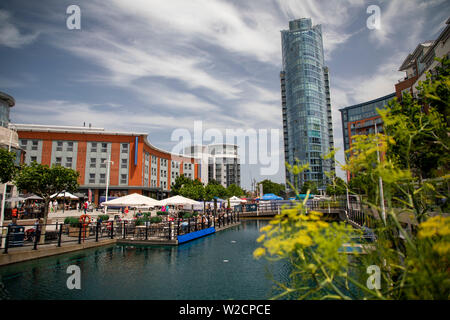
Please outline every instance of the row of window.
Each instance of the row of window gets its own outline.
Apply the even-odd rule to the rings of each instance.
[[[95,184],[96,182],[97,174],[95,173],[90,173],[89,176],[88,183],[91,184]],[[106,175],[105,173],[101,173],[97,176],[99,177],[98,183],[101,184],[105,184],[106,182]],[[120,177],[119,183],[122,184],[127,184],[127,174],[121,174]]]

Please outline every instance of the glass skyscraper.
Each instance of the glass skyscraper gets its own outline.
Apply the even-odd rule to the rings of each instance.
[[[329,153],[333,146],[333,138],[328,68],[324,66],[324,59],[322,33],[321,25],[313,26],[311,19],[307,18],[289,21],[289,30],[281,30],[282,48],[282,65],[283,69],[280,74],[281,86],[285,157],[285,161],[293,166],[299,160],[301,164],[308,163],[310,168],[301,175],[295,176],[286,170],[286,179],[295,185],[300,186],[306,181],[314,181],[320,189],[324,188],[328,179],[324,172],[334,171],[334,160],[323,160],[323,156]]]

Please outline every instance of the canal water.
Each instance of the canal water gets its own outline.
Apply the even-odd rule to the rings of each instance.
[[[113,245],[16,264],[0,268],[0,298],[7,299],[164,299],[172,300],[179,299],[195,300],[225,299],[268,299],[278,292],[273,280],[288,283],[290,268],[286,262],[270,262],[264,259],[255,260],[252,255],[258,244],[259,229],[269,222],[265,220],[245,220],[239,225],[217,233],[174,247],[157,247]],[[69,275],[66,268],[71,265],[78,265],[81,271],[81,289],[68,290],[66,283]]]

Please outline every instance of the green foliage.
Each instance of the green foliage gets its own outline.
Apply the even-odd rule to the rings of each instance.
[[[160,217],[152,217],[151,216],[150,221],[151,224],[158,223],[162,222],[162,218]]]
[[[228,196],[228,192],[226,188],[220,184],[214,184],[208,183],[208,184],[205,188],[205,200],[209,201],[213,200],[214,197],[222,198],[227,198]]]
[[[102,220],[104,222],[109,220],[109,215],[98,215],[98,218]]]
[[[72,227],[79,227],[80,225],[80,221],[78,217],[66,217],[64,220],[64,224],[67,224],[71,226]]]
[[[6,183],[9,181],[13,180],[14,177],[16,173],[17,169],[15,165],[15,161],[16,155],[12,152],[8,152],[6,149],[0,148],[0,183]]]
[[[430,78],[419,85],[419,102],[405,94],[402,104],[394,101],[384,110],[379,110],[386,127],[385,134],[375,134],[355,136],[347,163],[341,167],[357,178],[351,178],[350,193],[354,193],[355,187],[366,194],[362,205],[365,215],[371,214],[375,220],[372,228],[377,240],[371,244],[361,237],[361,233],[343,223],[328,223],[320,219],[320,214],[311,211],[306,214],[303,203],[291,209],[283,208],[281,214],[275,217],[268,226],[261,229],[262,234],[258,241],[263,245],[253,253],[256,258],[265,256],[269,259],[286,259],[291,263],[292,271],[288,283],[278,283],[283,292],[275,297],[331,299],[433,299],[448,300],[450,296],[450,217],[442,215],[446,205],[436,206],[437,201],[448,201],[449,182],[448,165],[449,132],[448,127],[449,80],[448,61],[444,61],[443,74]],[[369,289],[367,285],[367,267],[376,265],[380,270],[381,289]],[[361,253],[356,253],[350,257],[342,252],[343,246],[353,245],[352,241],[360,243]],[[307,165],[287,165],[288,169],[295,175],[307,169]],[[400,221],[406,217],[416,225],[406,231]],[[384,186],[384,211],[380,204],[380,182]],[[381,219],[383,211],[387,218]],[[426,103],[425,108],[419,103]]]
[[[268,179],[266,179],[258,183],[258,185],[262,184],[263,186],[263,190],[264,194],[271,193],[281,197],[285,197],[286,196],[285,185],[283,184],[276,183]]]
[[[75,170],[59,166],[54,166],[50,168],[49,166],[36,163],[33,163],[29,166],[23,166],[15,178],[15,184],[20,191],[24,191],[25,190],[30,193],[33,193],[41,197],[45,200],[49,200],[51,195],[55,193],[59,193],[65,190],[72,193],[77,191],[79,186],[77,180],[80,174]]]
[[[240,197],[245,195],[245,191],[242,188],[235,184],[232,184],[227,187],[227,193],[229,197],[236,196],[236,197]]]
[[[342,178],[334,176],[331,184],[327,185],[326,190],[326,194],[330,196],[336,196],[345,195],[346,193],[347,187],[345,182]]]
[[[300,191],[302,194],[306,194],[308,191],[312,194],[318,194],[318,188],[316,183],[312,181],[305,181],[302,186]]]
[[[181,188],[185,185],[191,185],[192,183],[192,179],[188,178],[183,174],[182,174],[175,179],[175,184],[171,187],[171,191],[173,195],[179,195],[180,193]]]
[[[168,212],[166,211],[159,211],[155,214],[157,214],[157,216],[164,216],[168,215]]]

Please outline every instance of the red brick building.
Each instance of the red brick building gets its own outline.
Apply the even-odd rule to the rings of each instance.
[[[102,128],[54,126],[18,124],[10,124],[18,133],[20,146],[25,152],[25,163],[29,164],[34,161],[47,165],[60,165],[74,169],[79,172],[80,193],[92,195],[92,201],[98,204],[101,196],[105,196],[108,162],[111,161],[108,197],[120,196],[132,193],[138,193],[160,199],[166,197],[170,192],[171,186],[177,177],[182,174],[193,179],[200,179],[200,163],[197,159],[180,155],[176,155],[153,146],[148,140],[146,133],[106,131]]]

